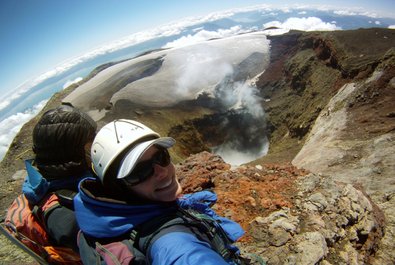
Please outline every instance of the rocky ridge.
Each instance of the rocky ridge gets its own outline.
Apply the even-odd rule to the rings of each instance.
[[[293,69],[304,69],[292,73],[291,77],[280,78],[284,84],[281,88],[288,100],[293,97],[299,97],[304,107],[291,107],[282,114],[291,118],[280,125],[273,136],[282,137],[276,151],[281,154],[283,147],[296,146],[295,141],[304,145],[292,160],[292,165],[331,177],[335,180],[356,185],[367,194],[383,213],[385,224],[383,236],[372,254],[373,258],[364,262],[358,261],[354,264],[393,264],[395,259],[392,243],[394,236],[394,214],[393,209],[395,188],[393,180],[395,169],[395,147],[393,143],[395,124],[394,116],[395,80],[394,31],[388,30],[368,29],[348,32],[334,32],[328,34],[296,38],[306,45],[297,45],[291,56],[281,69],[286,74],[290,61],[300,63],[292,63]],[[300,54],[311,53],[310,64],[305,64],[305,56],[300,60]],[[303,84],[294,85],[294,80],[303,80]],[[267,83],[263,77],[260,81],[263,86]],[[280,55],[273,63],[279,62]],[[274,111],[278,106],[272,105]],[[371,44],[375,39],[376,45]],[[358,40],[362,41],[355,45]],[[276,97],[275,92],[271,95]]]
[[[290,165],[260,165],[230,169],[228,164],[224,163],[220,157],[204,152],[190,157],[178,166],[177,170],[183,178],[181,180],[186,192],[191,192],[209,188],[214,190],[219,196],[218,204],[214,208],[221,214],[239,222],[247,232],[243,239],[238,244],[244,256],[254,264],[259,264],[263,261],[269,264],[369,264],[373,261],[371,256],[376,252],[380,241],[383,237],[385,224],[383,212],[371,200],[360,187],[335,181],[330,177],[304,171]]]

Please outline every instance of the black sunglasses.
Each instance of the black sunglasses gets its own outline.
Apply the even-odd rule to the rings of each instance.
[[[152,157],[152,158],[146,161],[139,162],[135,167],[132,172],[122,179],[127,185],[131,186],[136,185],[144,181],[154,174],[154,165],[157,164],[163,167],[165,167],[169,165],[171,161],[171,159],[168,150],[165,148],[158,148],[158,150]]]

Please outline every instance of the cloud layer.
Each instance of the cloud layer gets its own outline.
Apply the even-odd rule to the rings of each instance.
[[[373,18],[378,18],[377,14],[369,12],[358,10],[332,8],[327,6],[320,6],[308,7],[304,5],[295,5],[284,7],[279,7],[268,5],[254,6],[223,11],[209,14],[205,16],[186,18],[182,20],[166,24],[153,29],[135,33],[123,38],[99,47],[81,56],[68,60],[34,79],[25,82],[9,95],[1,100],[0,111],[7,106],[14,100],[22,95],[31,88],[50,78],[58,75],[68,70],[74,66],[100,55],[106,54],[156,38],[174,36],[180,34],[187,28],[196,25],[230,17],[238,13],[253,11],[258,11],[266,14],[289,13],[296,10],[300,14],[306,13],[306,10],[320,10],[334,13],[334,14],[346,16],[354,16],[361,15]],[[326,23],[315,17],[307,17],[305,18],[290,18],[283,22],[279,21],[267,22],[265,28],[269,25],[278,26],[284,29],[313,30],[330,30],[339,29],[332,23]],[[227,36],[232,33],[236,34],[251,29],[245,29],[238,26],[228,29],[217,31],[216,36],[210,35],[214,33],[202,30],[194,35],[185,36],[169,44],[175,46],[186,45],[190,43],[216,37]],[[379,22],[377,19],[375,23]]]
[[[270,27],[277,27],[277,30],[270,29],[264,32],[269,35],[281,34],[293,29],[308,31],[315,30],[336,30],[341,29],[336,23],[336,21],[326,22],[315,16],[307,16],[308,10],[317,10],[326,11],[339,16],[367,16],[371,18],[371,25],[381,25],[378,15],[364,11],[347,9],[331,8],[323,6],[315,6],[311,8],[306,6],[296,5],[285,7],[277,7],[266,5],[260,5],[251,7],[230,10],[214,13],[199,17],[192,17],[179,21],[169,23],[150,30],[135,33],[121,39],[99,47],[81,56],[69,60],[33,79],[24,82],[8,95],[3,95],[0,101],[0,111],[5,109],[8,106],[12,106],[12,102],[18,99],[26,93],[33,89],[39,84],[49,79],[57,76],[77,65],[85,62],[100,55],[108,54],[118,50],[158,38],[163,37],[176,36],[183,33],[186,29],[203,23],[212,22],[222,19],[229,18],[238,13],[253,11],[258,11],[265,15],[277,16],[279,14],[287,14],[293,11],[300,17],[290,17],[283,20],[275,20],[262,24],[262,29]],[[36,115],[43,106],[43,102],[41,102],[23,112],[11,115],[0,122],[0,158],[2,158],[12,140],[24,123]],[[214,30],[210,31],[198,26],[189,34],[183,36],[176,40],[167,43],[165,47],[180,47],[202,42],[209,39],[227,37],[243,33],[247,31],[260,29],[256,27],[243,28],[240,24],[224,29]],[[63,88],[81,80],[81,78],[67,81]],[[395,25],[391,25],[387,27],[395,30]],[[233,18],[236,22],[238,18],[233,17]]]
[[[32,108],[27,109],[24,113],[18,113],[7,118],[0,122],[0,161],[4,157],[12,141],[15,136],[19,131],[24,124],[37,115],[47,102],[47,100],[45,100],[36,105]]]
[[[292,17],[290,18],[289,18],[283,22],[277,21],[273,21],[263,24],[264,28],[276,27],[280,29],[283,29],[288,31],[290,30],[313,31],[330,31],[342,29],[340,27],[336,26],[336,24],[335,23],[331,23],[323,22],[320,18],[314,17],[304,17],[300,18]]]

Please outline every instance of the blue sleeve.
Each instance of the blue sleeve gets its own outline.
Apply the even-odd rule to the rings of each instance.
[[[25,164],[27,173],[28,173],[22,186],[22,192],[26,197],[30,203],[35,204],[36,204],[41,200],[42,200],[47,193],[49,189],[49,183],[32,165],[32,160],[25,160]]]
[[[212,249],[208,243],[199,240],[192,234],[181,232],[173,232],[162,236],[154,242],[149,251],[151,260],[153,265],[225,265],[230,265],[221,256]]]

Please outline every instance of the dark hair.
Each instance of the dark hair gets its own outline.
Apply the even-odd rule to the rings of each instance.
[[[35,154],[35,164],[45,178],[50,179],[67,177],[71,176],[78,176],[84,173],[87,168],[85,157],[85,145],[93,140],[96,133],[97,126],[94,120],[88,115],[69,105],[62,105],[54,109],[48,111],[44,113],[34,128],[33,133],[33,150]]]

